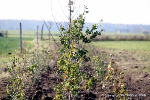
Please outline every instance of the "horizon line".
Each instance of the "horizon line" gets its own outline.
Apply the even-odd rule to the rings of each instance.
[[[150,25],[150,24],[136,23],[121,23],[120,21],[120,23],[106,22],[102,22],[100,23],[109,24],[118,24],[131,25]],[[0,19],[1,20],[22,20],[35,21],[43,21],[45,20],[40,19]],[[97,23],[99,22],[95,22],[85,21],[85,23]],[[54,20],[46,20],[45,21],[49,21],[56,22]],[[56,21],[59,22],[63,22],[63,23],[67,22],[66,20],[65,22],[63,21]]]

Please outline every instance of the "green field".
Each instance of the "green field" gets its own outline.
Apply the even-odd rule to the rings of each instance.
[[[0,37],[0,67],[6,67],[6,65],[13,57],[16,53],[21,52],[19,51],[20,47],[20,39],[19,30],[9,30],[8,32],[8,36],[6,37],[4,33],[4,37]],[[32,51],[32,48],[34,48],[36,43],[36,36],[35,31],[27,30],[23,30],[22,33],[23,41],[22,39],[23,50],[24,48],[27,52]],[[48,31],[44,31],[43,35],[43,39],[46,39],[46,42],[48,38],[49,39],[48,35]],[[58,36],[54,36],[59,33],[55,32],[53,32],[51,33],[55,35],[53,36],[55,40],[58,40]],[[39,39],[39,43],[40,41],[40,33],[38,37]],[[50,41],[52,41],[53,40],[51,36],[50,37]],[[44,41],[43,41],[44,43],[42,44],[46,45]],[[48,43],[47,41],[46,43]]]
[[[104,48],[112,48],[122,50],[132,50],[145,51],[149,51],[150,53],[150,41],[102,41],[98,42],[93,42],[92,44],[99,47]]]
[[[117,49],[113,52],[115,53],[119,51],[119,52],[123,50],[132,51],[137,51],[147,53],[150,55],[150,41],[95,41],[97,42],[92,42],[92,46],[93,45],[100,48],[106,49],[108,51],[111,49]],[[7,39],[6,37],[0,37],[0,64],[3,65],[4,65],[4,62],[7,62],[7,59],[10,59],[10,55],[7,54],[10,53],[11,53],[11,56],[15,54],[17,52],[19,52],[19,44],[20,46],[19,41],[20,41],[19,38],[19,30],[10,30],[8,31],[8,35]],[[23,31],[23,46],[26,50],[30,50],[31,49],[35,46],[35,42],[32,41],[35,40],[36,40],[35,31],[34,31],[27,30]],[[45,31],[44,34],[45,34],[44,39],[47,39],[48,37],[49,36],[45,36],[49,33]],[[113,35],[116,33],[103,33],[106,34]],[[58,36],[54,36],[54,38],[58,40]],[[53,32],[52,34],[58,34],[57,32]],[[50,36],[50,41],[52,41],[52,39]],[[40,34],[39,37],[40,39]]]
[[[6,54],[11,52],[12,53],[16,52],[14,51],[17,50],[18,52],[19,49],[20,41],[19,37],[7,37],[9,38],[4,37],[0,37],[0,55],[6,55]],[[30,37],[26,38],[23,38],[23,43],[26,43],[26,48],[31,48],[31,46],[34,46],[30,43],[28,43],[34,39],[32,38],[28,38]]]
[[[19,44],[20,46],[19,41],[20,41],[19,39],[20,35],[19,34],[19,30],[8,30],[8,32],[7,39],[4,32],[4,37],[0,37],[0,55],[5,55],[10,52],[13,53],[14,53],[15,50],[19,50]],[[36,35],[36,31],[32,30],[23,30],[22,32],[23,42],[23,46],[24,44],[25,48],[30,49],[33,47],[33,38],[35,41]],[[49,32],[48,31],[44,31],[43,33],[43,37],[44,39],[48,39],[49,38],[48,36]],[[59,36],[54,36],[59,34],[60,33],[56,32],[51,32],[51,33],[56,40],[58,37]],[[40,40],[40,30],[39,33],[38,37]],[[52,40],[52,38],[50,35],[50,40]]]
[[[126,69],[130,68],[134,68],[134,66],[139,66],[139,69],[132,69],[132,71],[139,72],[143,72],[150,73],[150,61],[149,63],[150,59],[150,41],[100,41],[98,42],[92,42],[92,46],[93,44],[94,46],[99,47],[99,51],[103,51],[108,53],[109,54],[114,54],[117,60],[118,59],[120,59],[120,61],[118,60],[118,65],[121,66]]]
[[[20,41],[19,37],[6,37],[8,38],[4,37],[0,37],[0,67],[4,67],[8,66],[6,64],[11,61],[11,60],[16,53],[19,52]],[[24,47],[27,51],[28,50],[34,47],[34,43],[33,42],[32,43],[33,39],[32,37],[24,37],[23,40],[23,49]]]
[[[36,35],[36,31],[32,30],[22,30],[22,36],[25,37],[35,37]],[[8,30],[8,37],[19,37],[20,35],[19,36],[20,32],[19,30]],[[44,37],[48,36],[49,32],[47,31],[43,31],[43,36],[46,36]],[[60,33],[58,32],[50,32],[54,35],[58,35]],[[40,38],[40,36],[41,31],[40,30],[37,32],[40,34],[38,34]]]

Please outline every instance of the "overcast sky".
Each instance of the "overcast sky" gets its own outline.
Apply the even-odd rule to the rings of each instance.
[[[134,24],[150,24],[150,12],[149,14],[150,6],[150,0],[73,0],[71,1],[75,1],[75,8],[74,12],[77,13],[75,12],[81,13],[83,10],[84,5],[88,6],[89,10],[89,12],[86,17],[86,21],[89,22],[99,22],[102,18],[103,20],[103,22],[107,23],[107,22],[111,23],[115,23]],[[0,19],[28,19],[43,20],[41,19],[48,20],[52,20],[53,22],[54,18],[58,21],[68,21],[67,16],[69,15],[68,8],[68,1],[70,0],[0,0]]]

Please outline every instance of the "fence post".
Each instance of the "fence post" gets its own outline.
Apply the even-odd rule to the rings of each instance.
[[[22,26],[20,22],[20,52],[21,54],[23,49],[22,48]]]
[[[41,41],[43,38],[43,34],[44,24],[42,25],[41,34]]]
[[[36,38],[36,44],[38,47],[38,30],[39,26],[37,26]]]

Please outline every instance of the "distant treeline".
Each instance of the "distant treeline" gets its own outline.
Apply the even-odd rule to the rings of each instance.
[[[125,33],[131,32],[136,33],[142,33],[146,31],[146,32],[150,32],[150,25],[134,24],[116,24],[106,23],[102,23],[102,25],[101,25],[105,32],[110,32]],[[36,30],[38,24],[40,29],[44,23],[44,21],[40,20],[0,20],[0,30],[19,30],[19,24],[21,21],[22,25],[22,29],[25,30]],[[59,31],[57,26],[55,22],[51,21],[46,21],[48,28],[52,27],[51,28],[51,31],[56,32],[58,32]],[[84,31],[86,27],[91,27],[91,26],[93,23],[86,22],[85,27],[83,31]],[[68,24],[64,22],[59,22],[59,25],[62,25],[66,27],[68,26]],[[44,26],[44,30],[47,30],[46,26]]]

